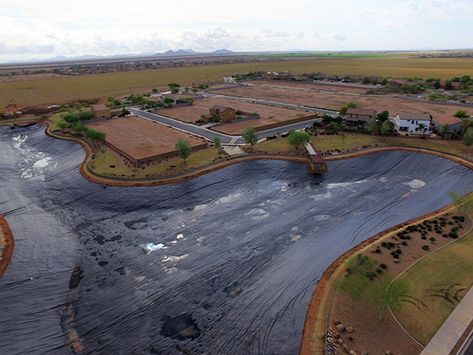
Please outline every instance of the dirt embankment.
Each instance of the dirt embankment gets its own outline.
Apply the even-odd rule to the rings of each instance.
[[[0,278],[2,277],[8,266],[10,262],[13,253],[14,243],[13,236],[8,224],[5,218],[0,214]]]

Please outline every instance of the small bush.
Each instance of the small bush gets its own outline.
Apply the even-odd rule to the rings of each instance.
[[[453,231],[451,232],[450,232],[448,236],[453,239],[457,239],[458,237],[458,236],[457,232]]]
[[[423,247],[422,245],[422,249],[426,251],[430,250],[430,247],[428,245],[424,245]]]

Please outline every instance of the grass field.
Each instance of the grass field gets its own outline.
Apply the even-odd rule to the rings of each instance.
[[[272,71],[290,71],[295,73],[310,72],[322,72],[341,75],[350,74],[377,75],[400,77],[435,77],[446,78],[468,74],[473,76],[473,59],[430,58],[424,59],[411,59],[406,55],[387,55],[382,57],[334,58],[302,58],[269,62],[199,66],[126,72],[66,77],[41,78],[37,79],[0,82],[0,108],[12,102],[20,106],[42,104],[53,104],[82,99],[98,98],[139,92],[156,87],[163,87],[172,82],[178,82],[182,84],[196,82],[219,81],[224,77],[238,72],[242,73],[259,70]]]
[[[219,150],[215,148],[209,148],[192,153],[185,163],[181,158],[174,158],[149,166],[144,169],[135,168],[125,165],[122,157],[107,146],[103,146],[95,152],[95,159],[90,162],[88,166],[91,171],[103,176],[123,178],[129,178],[140,179],[157,177],[160,178],[177,175],[186,171],[203,167],[210,164],[219,157]]]
[[[343,150],[359,148],[363,146],[375,144],[382,146],[397,146],[401,147],[406,146],[431,149],[436,150],[455,155],[468,155],[472,154],[472,149],[467,147],[460,141],[450,141],[438,139],[428,139],[378,136],[363,134],[346,134],[344,135],[329,135],[325,136],[321,135],[316,137],[313,141],[318,150],[322,152],[326,152],[330,150]],[[254,147],[254,151],[263,151],[269,153],[283,153],[285,152],[294,153],[295,149],[289,145],[286,138],[279,138],[277,139],[264,141],[258,144]]]
[[[473,264],[472,260],[473,250],[473,232],[469,234],[456,242],[442,249],[421,261],[400,278],[399,282],[406,284],[412,297],[422,300],[426,307],[416,307],[408,303],[401,304],[395,311],[395,315],[404,327],[418,340],[425,346],[456,306],[460,300],[473,284]]]

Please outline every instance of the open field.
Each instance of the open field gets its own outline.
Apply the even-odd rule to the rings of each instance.
[[[422,59],[412,59],[405,56],[391,56],[387,55],[379,58],[312,58],[269,62],[188,67],[113,73],[69,77],[43,78],[10,82],[0,82],[0,108],[11,102],[21,106],[30,105],[62,103],[75,100],[115,96],[138,92],[156,87],[162,87],[171,82],[178,82],[182,84],[195,82],[220,81],[223,76],[227,76],[237,72],[242,73],[261,70],[274,71],[289,71],[297,73],[308,72],[321,72],[344,75],[349,74],[380,75],[398,77],[433,77],[448,78],[467,74],[473,76],[473,59],[430,58]]]
[[[334,83],[316,82],[312,83],[300,82],[283,81],[271,80],[251,80],[246,82],[258,86],[265,86],[272,87],[272,86],[289,88],[293,90],[304,89],[314,90],[314,91],[346,93],[359,94],[364,94],[370,89],[374,89],[377,87],[374,85],[369,85],[342,83]]]
[[[206,148],[206,143],[201,139],[159,124],[142,118],[133,117],[119,118],[87,124],[87,126],[102,132],[106,134],[106,143],[111,147],[130,159],[137,161],[142,161],[154,159],[162,159],[171,157],[177,155],[175,144],[178,139],[185,139],[194,150]]]
[[[392,115],[398,112],[417,112],[421,113],[428,112],[434,116],[439,115],[452,115],[459,110],[465,110],[473,114],[473,108],[453,105],[449,105],[392,96],[390,95],[369,96],[365,95],[348,93],[326,92],[310,89],[306,85],[299,87],[295,85],[288,86],[287,83],[275,81],[270,88],[264,82],[262,86],[257,85],[252,87],[230,87],[227,89],[219,89],[218,93],[236,96],[270,100],[293,104],[306,105],[333,110],[338,110],[345,104],[349,102],[355,102],[360,108],[373,109],[380,111],[388,110]]]

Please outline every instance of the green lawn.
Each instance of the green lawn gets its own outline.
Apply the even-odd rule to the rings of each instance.
[[[459,140],[426,139],[416,138],[394,137],[388,137],[365,134],[356,134],[348,133],[343,135],[320,135],[313,139],[313,143],[318,150],[322,152],[326,152],[330,150],[334,150],[353,149],[375,144],[379,146],[397,146],[402,147],[407,146],[437,150],[443,152],[456,155],[469,154],[473,153],[473,148],[468,148]],[[254,147],[254,151],[260,151],[270,153],[296,153],[295,149],[287,143],[287,138],[279,138],[277,139],[269,140],[259,143]]]
[[[420,301],[415,304],[409,303],[403,303],[395,311],[395,315],[404,327],[418,340],[425,346],[453,310],[460,300],[473,284],[473,232],[468,235],[420,261],[400,278],[399,282],[406,283],[410,291],[409,295]]]

